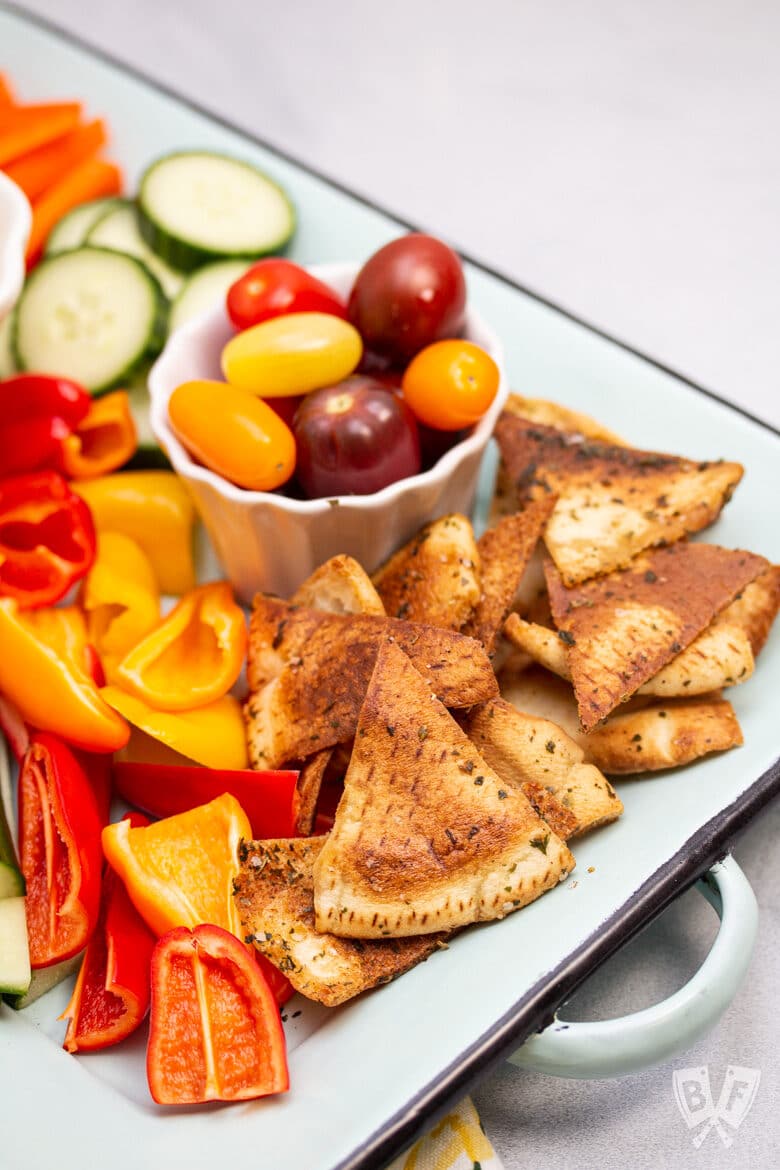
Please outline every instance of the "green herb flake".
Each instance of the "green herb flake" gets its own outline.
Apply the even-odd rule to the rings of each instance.
[[[550,833],[541,838],[535,838],[530,841],[531,846],[546,855],[548,845],[550,838]]]

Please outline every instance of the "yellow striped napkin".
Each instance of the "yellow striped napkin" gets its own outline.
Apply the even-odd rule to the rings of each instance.
[[[502,1170],[502,1165],[485,1135],[475,1108],[470,1099],[466,1098],[458,1107],[448,1114],[425,1136],[421,1139],[405,1154],[395,1160],[387,1170]]]

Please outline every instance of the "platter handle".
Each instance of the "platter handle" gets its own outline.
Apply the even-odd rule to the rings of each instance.
[[[607,1079],[627,1075],[663,1062],[691,1047],[696,1040],[713,1028],[732,1000],[750,964],[758,923],[758,909],[755,896],[744,874],[730,855],[714,865],[695,885],[720,916],[720,928],[711,949],[699,970],[682,988],[660,1003],[621,1018],[594,1022],[567,1022],[557,1015],[545,1030],[530,1037],[508,1060],[516,1066],[554,1076],[579,1079]]]

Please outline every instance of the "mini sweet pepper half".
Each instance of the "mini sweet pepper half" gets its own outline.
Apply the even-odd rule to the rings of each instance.
[[[173,472],[156,471],[128,471],[73,483],[73,488],[90,506],[98,532],[113,531],[120,532],[137,542],[151,561],[160,590],[164,594],[180,595],[195,587],[195,575],[192,540],[195,512],[193,504],[184,486]]]
[[[102,862],[100,837],[102,824],[95,795],[86,773],[68,747],[55,736],[39,733],[33,737],[22,763],[19,781],[19,851],[21,868],[26,884],[26,910],[31,967],[46,967],[73,956],[85,946],[98,919]]]
[[[158,711],[184,711],[204,706],[224,696],[238,678],[246,655],[247,635],[243,611],[235,604],[231,587],[224,581],[199,586],[184,596],[174,608],[116,667],[116,682]]]
[[[159,622],[160,604],[159,591],[153,567],[148,557],[137,543],[121,533],[106,531],[98,534],[96,561],[82,584],[79,600],[85,614],[90,641],[97,649],[108,677],[112,677],[114,666]]]

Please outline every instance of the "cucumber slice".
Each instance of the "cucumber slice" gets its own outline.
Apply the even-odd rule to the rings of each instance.
[[[14,816],[12,793],[11,772],[6,744],[0,735],[0,900],[12,897],[23,896],[25,892],[25,883],[19,868],[13,833],[11,827]]]
[[[171,465],[165,454],[159,446],[150,425],[150,397],[146,382],[146,375],[149,371],[145,369],[142,376],[137,377],[133,384],[126,388],[129,398],[131,410],[135,422],[138,440],[138,447],[135,453],[125,466],[126,469],[169,469]]]
[[[31,977],[25,910],[25,901],[23,897],[10,897],[0,902],[0,992],[17,996],[24,995],[30,987]]]
[[[96,394],[127,381],[135,369],[161,348],[165,336],[166,302],[158,282],[139,260],[119,252],[88,246],[50,256],[31,272],[13,315],[13,347],[19,368],[70,377]]]
[[[38,1000],[49,991],[77,972],[81,964],[84,953],[83,951],[77,955],[52,966],[34,970],[26,992],[21,990],[15,994],[6,993],[3,998],[14,1010],[22,1010]]]
[[[142,235],[158,255],[178,270],[191,271],[212,260],[221,258],[256,257],[282,249],[292,236],[295,226],[295,211],[285,192],[267,176],[251,165],[225,155],[192,151],[172,154],[159,159],[149,167],[142,177],[138,198],[139,219]]]
[[[181,274],[175,272],[154,253],[140,234],[135,204],[129,200],[116,200],[114,206],[95,222],[88,232],[85,242],[91,246],[113,249],[135,257],[143,262],[158,280],[167,297],[172,298],[179,292],[184,279]]]
[[[12,376],[16,371],[16,365],[13,354],[11,343],[11,324],[12,314],[9,314],[0,321],[0,379]]]
[[[168,327],[169,335],[186,322],[223,302],[229,289],[247,270],[249,263],[245,260],[225,260],[208,264],[196,271],[186,279],[171,307]]]
[[[50,256],[62,251],[78,247],[83,244],[90,229],[110,209],[123,201],[115,197],[108,197],[95,200],[79,205],[60,219],[48,236],[43,255]]]

